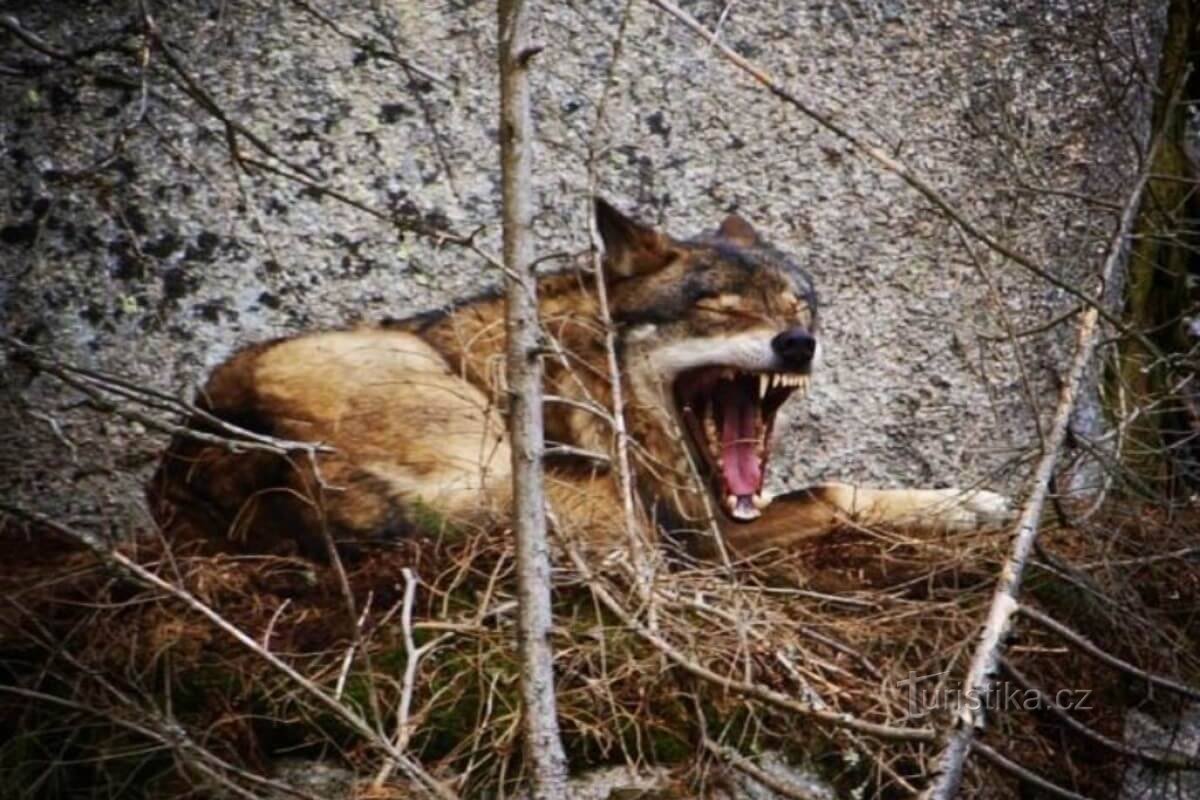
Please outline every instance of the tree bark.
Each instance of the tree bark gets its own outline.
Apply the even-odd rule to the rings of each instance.
[[[1175,360],[1162,355],[1187,353],[1193,343],[1187,335],[1185,318],[1194,297],[1189,290],[1189,270],[1200,242],[1193,222],[1200,213],[1200,201],[1196,196],[1196,176],[1188,150],[1190,103],[1200,96],[1200,78],[1189,64],[1196,47],[1200,45],[1200,3],[1195,0],[1171,0],[1151,128],[1163,142],[1150,161],[1151,180],[1138,217],[1125,292],[1125,320],[1130,328],[1143,332],[1160,352],[1153,352],[1142,339],[1121,339],[1120,356],[1109,395],[1113,413],[1127,418],[1127,441],[1120,458],[1135,487],[1145,493],[1172,492],[1182,480],[1193,485],[1200,477],[1191,461],[1196,451],[1188,445],[1197,422],[1189,408],[1194,389],[1178,389],[1181,374]]]
[[[533,207],[531,195],[532,129],[528,75],[529,60],[538,51],[529,42],[529,17],[523,0],[498,0],[503,226],[503,257],[506,274],[507,375],[514,498],[513,523],[516,547],[519,611],[520,684],[523,703],[524,755],[531,772],[531,796],[537,800],[548,800],[565,797],[566,767],[557,721],[553,671],[553,654],[549,638],[551,630],[550,563],[547,539],[543,466],[542,365],[530,228]]]

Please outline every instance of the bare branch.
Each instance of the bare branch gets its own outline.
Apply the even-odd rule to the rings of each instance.
[[[1070,642],[1086,653],[1112,667],[1154,685],[1182,695],[1191,699],[1200,701],[1200,689],[1182,683],[1171,678],[1148,672],[1101,649],[1085,637],[1040,611],[1026,604],[1020,604],[1017,609],[1020,614]]]
[[[982,742],[976,741],[971,745],[973,750],[977,752],[996,767],[1030,785],[1034,786],[1055,796],[1072,800],[1092,800],[1087,797],[1055,784],[1023,767]]]
[[[757,783],[761,784],[780,796],[797,800],[822,800],[823,795],[807,791],[768,772],[747,759],[731,748],[720,744],[707,737],[703,740],[704,747],[710,752],[735,769],[745,774]]]
[[[1200,762],[1184,753],[1169,751],[1158,753],[1128,746],[1101,733],[1079,721],[1038,687],[1007,658],[1001,657],[1000,662],[1004,670],[1025,690],[1033,693],[1038,699],[1037,708],[1048,712],[1076,733],[1090,741],[1127,758],[1138,760],[1163,769],[1182,770],[1200,770]]]
[[[992,684],[1016,610],[1024,571],[1037,540],[1042,511],[1049,494],[1077,398],[1096,346],[1100,313],[1094,304],[1083,313],[1077,332],[1076,352],[1069,372],[1062,387],[1059,401],[1051,428],[1044,438],[1042,456],[1033,475],[1033,485],[1019,519],[1010,553],[1001,570],[985,625],[963,686],[967,696],[985,697]],[[985,710],[965,704],[960,707],[937,767],[937,777],[923,796],[929,800],[951,800],[957,793],[972,738],[985,724]],[[1108,250],[1108,255],[1101,272],[1101,285],[1109,285],[1124,263],[1128,241],[1149,176],[1144,170],[1131,191]],[[1150,149],[1155,150],[1161,140],[1161,136]]]
[[[523,0],[499,0],[498,10],[503,237],[503,256],[506,273],[507,376],[510,406],[508,420],[513,476],[513,530],[515,534],[519,609],[520,686],[523,703],[524,755],[531,772],[531,796],[536,800],[557,800],[566,796],[566,760],[559,733],[550,637],[552,621],[544,471],[543,365],[531,228],[533,211],[531,171],[533,130],[528,72],[532,56],[541,49],[530,41],[531,15]]]
[[[304,0],[291,0],[292,3],[312,16],[341,36],[373,56],[391,61],[433,83],[446,88],[453,88],[451,82],[446,78],[426,68],[399,54],[395,47],[370,35],[350,29]]]

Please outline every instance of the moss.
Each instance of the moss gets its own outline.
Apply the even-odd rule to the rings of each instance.
[[[172,685],[172,705],[177,714],[187,715],[193,713],[210,711],[213,697],[232,698],[243,698],[255,692],[255,684],[237,671],[233,666],[217,663],[202,664],[177,672]]]
[[[0,797],[19,797],[25,800],[54,800],[65,797],[118,796],[132,800],[181,795],[183,789],[173,758],[165,751],[146,752],[145,741],[100,715],[88,715],[50,705],[42,705],[32,727],[19,731],[0,731]]]
[[[691,731],[678,731],[667,728],[650,728],[647,738],[651,757],[656,762],[662,764],[673,764],[682,762],[692,757],[698,749]]]
[[[425,692],[427,696],[438,698],[428,711],[417,734],[418,746],[424,758],[442,758],[453,753],[478,732],[480,720],[489,704],[493,714],[503,714],[506,708],[515,711],[520,708],[518,679],[519,666],[509,654],[494,648],[482,660],[478,653],[462,651],[441,653],[437,670],[430,675]]]
[[[468,532],[461,526],[456,524],[435,508],[423,502],[420,498],[415,497],[405,502],[405,511],[416,535],[431,538],[437,538],[449,544],[465,541],[468,537]]]

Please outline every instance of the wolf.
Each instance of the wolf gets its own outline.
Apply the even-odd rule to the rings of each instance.
[[[546,499],[556,527],[595,544],[623,542],[629,515],[614,474],[619,439],[614,421],[610,345],[617,364],[638,526],[692,538],[705,550],[717,544],[740,556],[787,548],[847,525],[883,525],[921,531],[961,530],[998,524],[1009,517],[1008,501],[996,492],[949,489],[876,489],[831,482],[770,498],[764,489],[778,413],[791,399],[806,392],[821,351],[818,301],[812,278],[793,257],[767,242],[744,218],[731,213],[712,231],[687,239],[675,238],[595,198],[593,218],[604,250],[599,270],[584,263],[537,280],[544,363]],[[184,535],[221,536],[262,550],[320,552],[323,542],[373,540],[505,524],[511,498],[511,446],[506,433],[504,299],[492,292],[414,316],[366,327],[303,334],[247,346],[215,369],[196,398],[197,416],[188,424],[197,432],[212,431],[217,420],[266,436],[325,445],[306,454],[232,449],[209,438],[177,434],[149,486],[150,507],[162,528]]]

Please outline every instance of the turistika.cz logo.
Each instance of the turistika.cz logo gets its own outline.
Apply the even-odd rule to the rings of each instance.
[[[942,680],[946,672],[919,675],[910,671],[908,677],[900,682],[899,686],[907,690],[909,713],[913,716],[922,716],[935,711],[958,711],[963,710],[993,712],[1035,711],[1057,707],[1062,710],[1088,711],[1092,709],[1091,700],[1092,689],[1062,688],[1054,690],[1042,690],[1026,688],[1008,681],[995,681],[986,692],[964,687],[958,680]]]

